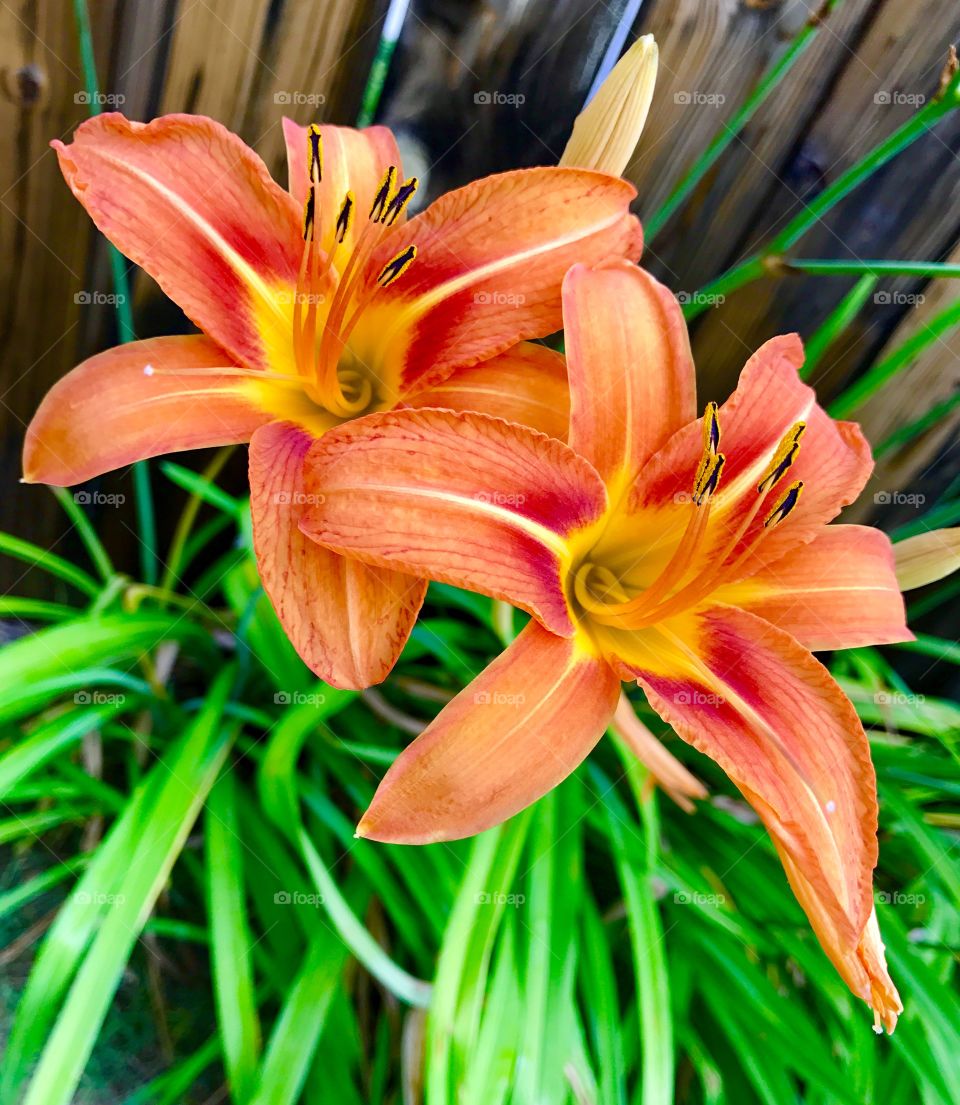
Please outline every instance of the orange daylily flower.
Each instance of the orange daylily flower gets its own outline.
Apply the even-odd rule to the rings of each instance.
[[[25,480],[68,486],[147,457],[182,449],[249,442],[254,541],[261,578],[289,636],[310,668],[336,686],[364,687],[385,677],[399,654],[420,608],[426,584],[397,571],[349,562],[304,537],[296,526],[304,495],[299,463],[313,440],[347,420],[405,403],[502,414],[550,432],[562,433],[568,407],[562,357],[521,340],[545,335],[560,327],[560,280],[573,261],[640,255],[640,224],[627,211],[635,190],[617,177],[582,169],[538,168],[492,176],[445,195],[408,222],[404,212],[417,181],[404,180],[394,136],[385,128],[302,127],[285,119],[290,191],[273,182],[260,158],[237,137],[209,118],[174,114],[143,124],[105,113],[79,126],[72,143],[53,142],[68,184],[105,236],[158,282],[203,333],[134,342],[92,357],[62,379],[45,398],[27,432],[24,457]]]
[[[901,1004],[886,969],[873,911],[871,884],[877,853],[877,799],[868,743],[855,709],[811,651],[909,639],[889,541],[876,529],[827,523],[860,492],[872,468],[870,450],[856,425],[832,421],[797,374],[804,354],[797,336],[775,338],[749,359],[733,397],[696,420],[695,375],[682,314],[670,291],[632,264],[572,268],[562,288],[571,406],[569,445],[483,415],[432,410],[384,413],[336,431],[311,447],[304,485],[325,495],[301,523],[317,541],[369,564],[412,572],[509,600],[534,616],[515,642],[446,707],[388,770],[357,832],[384,841],[418,843],[471,835],[509,817],[556,785],[583,760],[614,718],[624,679],[640,684],[650,704],[679,735],[720,764],[765,822],[811,924],[843,977],[891,1030]]]

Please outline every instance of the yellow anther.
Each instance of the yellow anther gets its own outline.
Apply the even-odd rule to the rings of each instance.
[[[764,521],[764,526],[769,527],[779,524],[786,519],[796,506],[804,486],[803,481],[797,481],[790,486]]]
[[[718,412],[718,406],[716,402],[711,401],[706,406],[703,417],[703,449],[705,454],[716,455],[719,449],[720,439],[720,426]]]
[[[696,505],[700,506],[712,495],[716,492],[725,460],[724,454],[719,453],[712,457],[708,458],[702,476],[694,487],[693,500]]]
[[[386,170],[372,202],[369,217],[372,222],[380,221],[385,211],[393,186],[396,173],[396,166],[390,165]]]
[[[411,244],[399,253],[385,265],[378,277],[378,283],[384,289],[399,279],[415,260],[417,253],[417,247]]]
[[[308,191],[304,209],[302,232],[303,237],[305,241],[313,240],[315,227],[315,191],[312,189]]]
[[[310,124],[307,130],[307,151],[309,180],[313,184],[319,184],[322,179],[322,136],[319,127],[315,124]]]
[[[384,211],[380,221],[391,227],[396,222],[417,190],[419,181],[414,177],[402,183],[390,199]]]
[[[806,429],[806,422],[797,422],[788,432],[781,441],[773,457],[757,487],[758,493],[763,494],[775,486],[782,478],[793,464],[799,451],[801,439]]]
[[[335,238],[338,243],[342,243],[351,226],[353,220],[355,208],[355,198],[352,191],[348,191],[344,199],[336,221]]]

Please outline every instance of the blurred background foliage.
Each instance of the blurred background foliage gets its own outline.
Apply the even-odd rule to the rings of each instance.
[[[164,460],[57,495],[16,486],[23,425],[48,385],[87,351],[184,326],[148,279],[115,263],[66,192],[46,145],[99,105],[144,118],[164,110],[204,111],[240,131],[282,178],[279,116],[392,124],[429,197],[491,170],[555,161],[584,98],[635,33],[653,30],[661,46],[660,82],[647,130],[629,169],[649,238],[645,262],[683,298],[705,395],[723,398],[749,350],[774,333],[798,328],[810,350],[805,372],[833,413],[863,421],[879,467],[852,517],[901,537],[960,522],[958,455],[958,82],[940,78],[960,17],[946,0],[817,3],[715,0],[400,4],[347,0],[98,2],[84,37],[85,4],[41,1],[1,6],[0,195],[4,470],[0,677],[0,1025],[6,1041],[0,1088],[2,1105],[354,1102],[503,1103],[950,1103],[960,1100],[960,1009],[955,986],[960,914],[956,580],[908,596],[916,643],[826,657],[869,728],[882,800],[877,912],[906,1011],[893,1038],[874,1038],[868,1011],[848,993],[811,934],[762,827],[714,765],[683,744],[637,701],[642,716],[711,791],[690,815],[665,798],[613,737],[559,790],[504,826],[470,841],[412,849],[354,840],[354,824],[391,759],[518,629],[481,597],[436,586],[400,664],[384,686],[358,695],[317,684],[289,647],[258,584],[250,550],[242,449]]]

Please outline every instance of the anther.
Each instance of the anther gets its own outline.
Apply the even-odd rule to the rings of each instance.
[[[417,252],[417,245],[409,245],[385,265],[378,277],[377,281],[381,288],[385,288],[396,281],[406,271],[416,258]]]
[[[718,412],[718,403],[711,401],[706,406],[703,418],[703,451],[716,455],[719,449],[720,439],[720,426]]]
[[[352,192],[348,191],[344,199],[339,213],[337,218],[335,230],[335,238],[336,242],[342,244],[346,235],[350,228],[353,218],[355,207],[355,198]]]
[[[803,481],[797,481],[790,486],[764,521],[764,527],[774,526],[784,521],[796,506],[804,486]]]
[[[307,131],[308,149],[308,159],[309,179],[312,184],[319,184],[322,179],[322,136],[319,127],[315,124],[310,124]]]
[[[693,500],[696,505],[700,506],[716,492],[720,477],[725,461],[725,454],[719,453],[708,462],[701,480],[694,489]]]
[[[393,187],[396,171],[395,166],[390,165],[385,172],[372,203],[369,216],[371,222],[379,222],[385,211]]]
[[[795,461],[800,447],[800,441],[806,429],[806,423],[798,422],[788,432],[781,441],[757,488],[758,494],[764,494],[776,485],[786,473]]]
[[[417,178],[412,177],[400,185],[386,206],[380,221],[388,226],[392,226],[398,219],[417,190],[419,182]]]
[[[315,229],[315,206],[316,194],[314,190],[310,189],[307,194],[304,210],[302,234],[305,241],[313,241]]]

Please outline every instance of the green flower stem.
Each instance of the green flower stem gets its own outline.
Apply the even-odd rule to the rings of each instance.
[[[843,0],[827,0],[822,8],[805,23],[789,47],[764,75],[743,104],[698,158],[661,206],[652,216],[644,221],[645,240],[650,243],[692,193],[731,144],[811,45],[824,21]]]
[[[160,587],[160,591],[173,594],[184,560],[185,549],[194,527],[199,510],[203,500],[198,491],[194,489],[185,505],[178,521],[170,547]],[[213,483],[234,451],[233,445],[219,449],[201,474],[201,479],[209,484]]]
[[[871,275],[877,277],[887,275],[935,278],[960,278],[960,264],[923,261],[893,260],[877,260],[855,261],[788,259],[784,258],[782,264],[785,269],[817,275]]]
[[[158,577],[158,565],[155,511],[147,463],[142,461],[133,465],[133,475],[140,544],[141,567],[145,582],[155,585]],[[78,33],[81,60],[91,116],[101,112],[101,104],[87,0],[74,0],[74,15]],[[115,297],[115,310],[119,338],[122,343],[135,340],[129,279],[125,259],[112,244],[108,242],[107,246]]]
[[[921,330],[902,343],[888,356],[877,363],[829,406],[828,411],[833,418],[845,418],[860,407],[914,360],[924,348],[960,323],[960,298],[924,324]]]
[[[846,331],[876,286],[877,278],[870,273],[861,277],[823,323],[805,343],[806,358],[799,374],[802,379],[809,379],[825,353],[840,334]]]
[[[769,272],[781,272],[785,270],[784,254],[795,245],[813,225],[864,181],[911,145],[960,103],[960,74],[954,74],[942,95],[931,100],[882,142],[843,173],[808,204],[776,235],[770,240],[762,253],[750,257],[703,287],[684,308],[685,317],[689,320],[698,316],[720,295],[725,296]]]
[[[900,448],[933,426],[955,410],[960,404],[960,391],[937,404],[917,419],[898,429],[873,449],[874,458],[878,459],[895,449]]]

